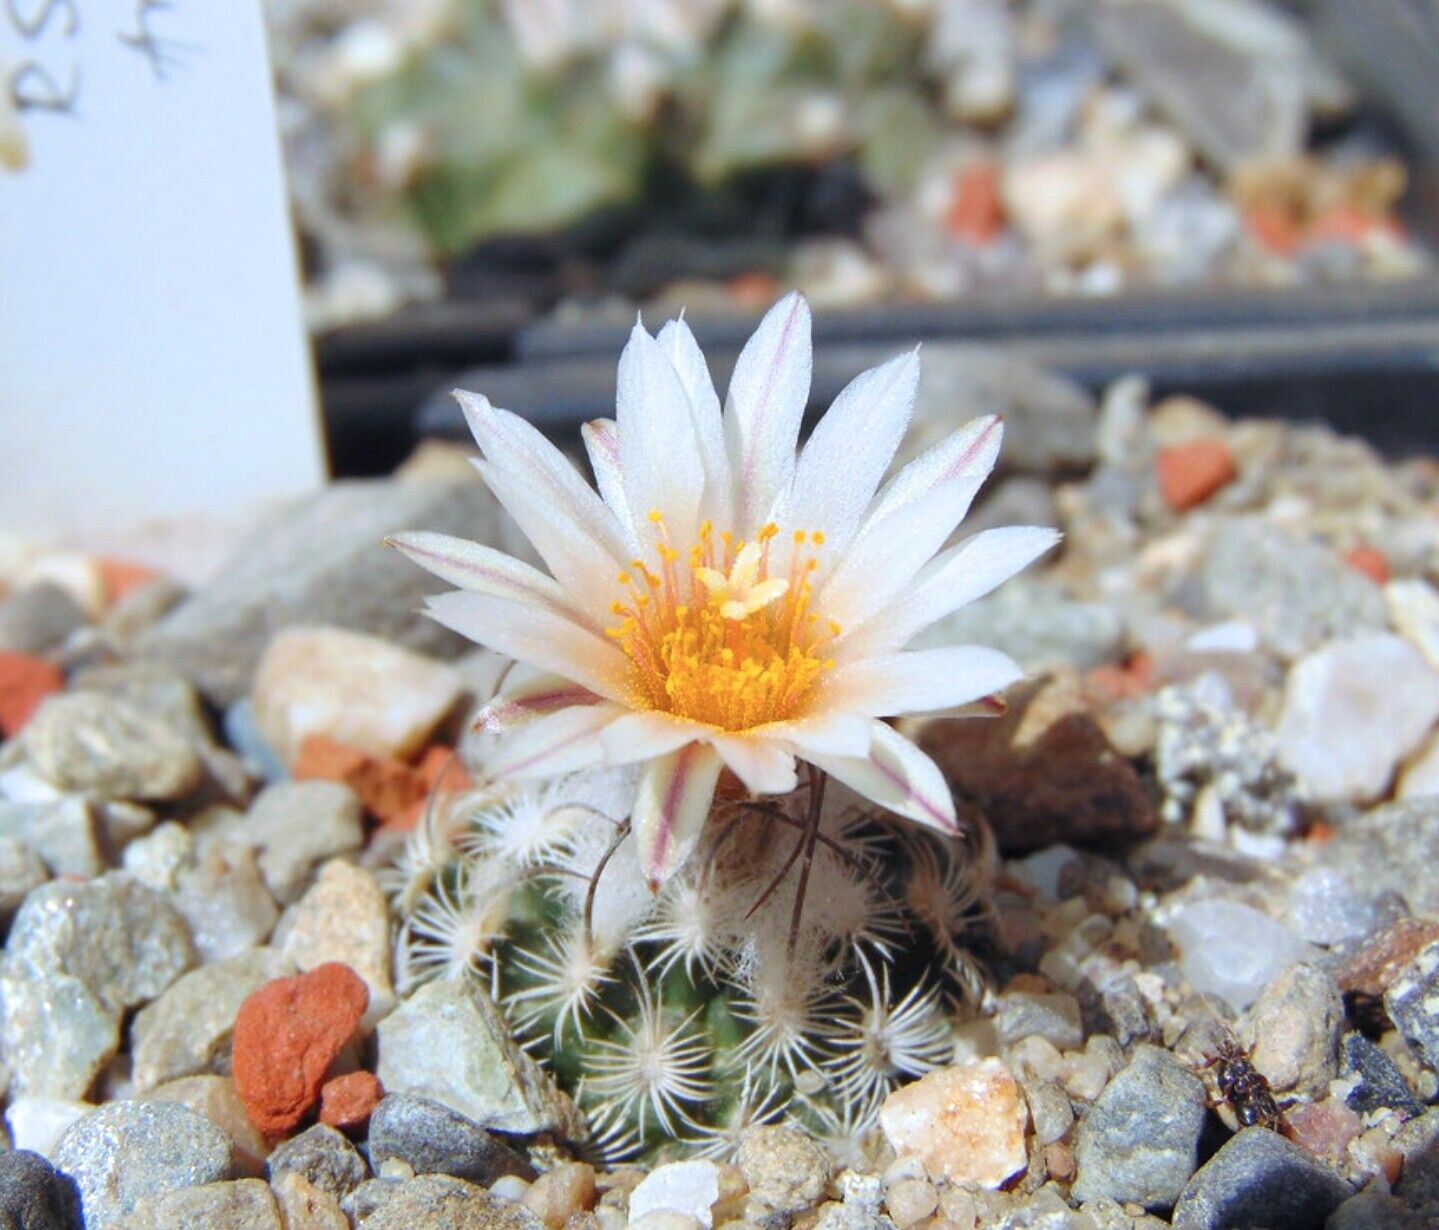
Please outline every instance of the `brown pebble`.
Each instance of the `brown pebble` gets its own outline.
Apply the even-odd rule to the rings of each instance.
[[[530,1185],[523,1198],[523,1203],[552,1230],[562,1230],[573,1213],[586,1211],[594,1206],[596,1195],[595,1170],[590,1164],[579,1162],[564,1163],[541,1175]]]
[[[1076,1160],[1072,1147],[1062,1142],[1055,1142],[1044,1147],[1045,1165],[1050,1177],[1060,1182],[1071,1182],[1076,1172]]]
[[[1344,963],[1338,972],[1336,980],[1341,993],[1374,998],[1382,997],[1400,971],[1414,959],[1422,949],[1439,939],[1439,922],[1406,916],[1398,920],[1368,941]]]

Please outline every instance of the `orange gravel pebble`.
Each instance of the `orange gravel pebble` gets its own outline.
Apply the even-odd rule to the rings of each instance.
[[[1366,545],[1361,545],[1353,548],[1344,555],[1344,560],[1350,567],[1367,576],[1377,584],[1384,585],[1391,579],[1391,571],[1387,557],[1376,548]]]
[[[359,1128],[366,1123],[383,1096],[383,1089],[376,1075],[366,1071],[356,1071],[336,1077],[325,1083],[321,1090],[319,1118],[321,1123],[339,1129]]]
[[[46,697],[63,689],[65,681],[63,672],[49,660],[20,652],[0,651],[0,733],[8,739],[18,733]]]
[[[955,236],[976,245],[987,245],[1004,229],[1005,215],[997,169],[990,163],[979,163],[966,167],[956,175],[952,200],[945,218],[946,229]]]
[[[1237,476],[1237,467],[1231,450],[1224,441],[1214,438],[1204,438],[1162,449],[1156,459],[1156,471],[1161,495],[1167,505],[1176,511],[1183,511],[1201,504]]]
[[[412,827],[430,794],[431,786],[423,772],[395,758],[372,754],[322,734],[311,734],[303,740],[293,769],[295,780],[326,780],[342,782],[352,789],[369,812],[387,826]]]
[[[348,965],[329,961],[304,974],[271,981],[252,993],[243,1003],[235,1021],[232,1048],[234,1081],[252,1125],[268,1137],[282,1136],[295,1128],[318,1102],[329,1067],[359,1027],[370,998],[365,983]]]

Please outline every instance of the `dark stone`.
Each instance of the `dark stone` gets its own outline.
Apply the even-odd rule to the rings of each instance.
[[[394,1157],[409,1164],[417,1174],[444,1174],[486,1186],[507,1173],[531,1180],[536,1173],[526,1160],[484,1128],[447,1107],[423,1097],[407,1094],[392,1094],[383,1098],[369,1119],[368,1148],[372,1165],[377,1171],[384,1160]]]
[[[1153,1210],[1171,1207],[1198,1165],[1198,1148],[1207,1113],[1207,1093],[1201,1080],[1168,1052],[1152,1045],[1138,1046],[1127,1066],[1114,1076],[1078,1128],[1074,1147],[1078,1170],[1072,1193],[1080,1202],[1108,1197],[1123,1203],[1135,1202]]]
[[[1012,689],[1004,718],[935,721],[925,728],[920,744],[942,768],[958,800],[978,807],[990,821],[1002,852],[1007,856],[1025,854],[1059,842],[1108,848],[1153,833],[1159,822],[1155,806],[1133,765],[1113,748],[1092,715],[1077,709],[1062,710],[1044,724],[1024,720],[1034,703],[1045,702],[1045,688]]]
[[[1402,1201],[1391,1195],[1375,1190],[1366,1190],[1348,1199],[1339,1206],[1324,1225],[1324,1230],[1426,1230],[1428,1224],[1420,1214],[1405,1207]]]
[[[1402,1175],[1394,1187],[1394,1193],[1409,1210],[1420,1215],[1425,1225],[1431,1227],[1439,1225],[1439,1108],[1431,1108],[1422,1115],[1405,1123],[1394,1136],[1393,1143],[1403,1155]]]
[[[1358,1076],[1361,1080],[1346,1097],[1346,1104],[1357,1113],[1364,1114],[1380,1109],[1394,1109],[1410,1119],[1423,1113],[1424,1107],[1390,1056],[1362,1034],[1352,1031],[1344,1036],[1341,1046],[1342,1075],[1346,1077]]]
[[[1384,1003],[1388,1016],[1419,1061],[1432,1070],[1439,1070],[1439,941],[1423,948],[1398,975],[1385,994]]]
[[[369,1171],[364,1158],[343,1134],[327,1125],[317,1124],[277,1146],[268,1159],[268,1174],[272,1180],[284,1172],[298,1173],[319,1189],[341,1199],[369,1178]]]
[[[28,1150],[0,1153],[0,1230],[81,1230],[82,1224],[79,1192],[71,1178],[56,1171],[44,1157]]]
[[[1313,1230],[1324,1225],[1326,1219],[1352,1192],[1344,1179],[1292,1142],[1264,1127],[1251,1127],[1234,1136],[1188,1181],[1175,1207],[1172,1224],[1175,1230],[1248,1230],[1257,1226],[1270,1230]]]

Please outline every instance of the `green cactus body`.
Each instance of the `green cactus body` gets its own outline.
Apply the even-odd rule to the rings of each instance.
[[[450,799],[434,811],[390,876],[404,918],[398,941],[399,970],[406,983],[447,976],[484,978],[527,1050],[541,1060],[591,1117],[598,1152],[609,1159],[647,1155],[679,1145],[724,1156],[747,1125],[789,1117],[838,1146],[872,1129],[885,1094],[898,1084],[951,1061],[953,1022],[972,1008],[981,984],[969,945],[986,927],[982,869],[966,847],[860,807],[853,796],[830,785],[795,928],[807,802],[803,788],[787,799],[719,802],[699,851],[657,897],[644,884],[625,823],[634,788],[632,775],[606,770],[507,794]]]

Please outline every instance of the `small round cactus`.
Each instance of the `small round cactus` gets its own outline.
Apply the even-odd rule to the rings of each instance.
[[[439,798],[388,876],[401,916],[397,959],[403,986],[438,977],[483,977],[526,1049],[546,1065],[590,1116],[597,1154],[611,1160],[652,1153],[676,1142],[709,1155],[725,1156],[748,1126],[790,1116],[843,1151],[870,1131],[889,1089],[951,1061],[953,1022],[973,1006],[983,982],[970,946],[987,926],[983,859],[971,848],[890,819],[836,785],[816,778],[786,798],[719,798],[702,843],[681,872],[654,895],[644,879],[627,821],[636,786],[633,772],[606,769],[539,785]]]

